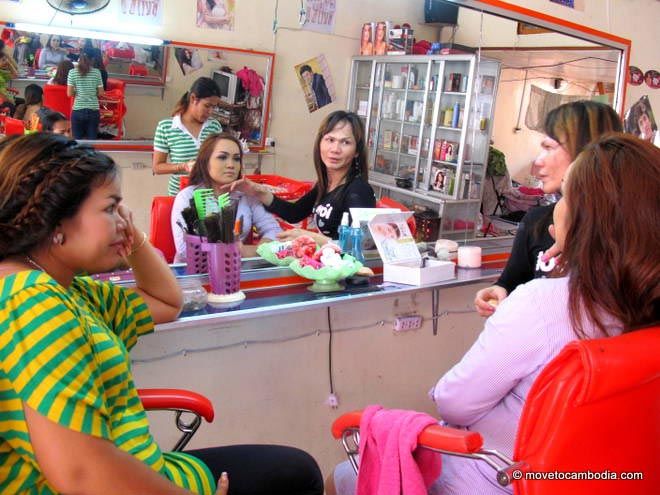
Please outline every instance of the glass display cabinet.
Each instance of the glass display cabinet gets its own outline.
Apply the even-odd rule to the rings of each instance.
[[[370,181],[378,197],[387,196],[438,219],[438,237],[474,237],[481,199],[483,182],[486,169],[494,108],[500,69],[499,62],[478,57],[474,54],[451,55],[353,57],[349,93],[349,109],[364,119],[369,151]]]

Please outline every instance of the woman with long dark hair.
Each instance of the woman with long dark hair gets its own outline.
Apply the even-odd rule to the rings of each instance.
[[[74,139],[97,139],[98,131],[100,121],[99,98],[104,95],[104,88],[101,73],[98,69],[93,67],[92,61],[84,50],[80,56],[77,66],[69,71],[67,79],[67,95],[74,98],[71,116],[72,131]]]
[[[542,150],[535,160],[532,171],[541,182],[544,193],[549,194],[559,193],[563,178],[573,161],[586,145],[605,133],[622,131],[622,122],[617,113],[607,104],[584,100],[569,103],[559,106],[548,113],[544,126],[545,135],[541,143]],[[554,208],[554,204],[530,209],[521,222],[515,237],[510,257],[504,270],[495,285],[479,290],[475,298],[475,307],[481,316],[490,316],[495,310],[495,306],[510,294],[517,286],[533,279],[547,275],[555,267],[555,258],[546,255],[546,251],[552,246],[553,240],[548,231],[552,221],[552,212]]]
[[[310,235],[321,245],[331,239],[338,239],[337,231],[344,213],[355,207],[370,208],[376,205],[375,193],[368,182],[368,158],[364,126],[357,113],[342,111],[335,111],[328,115],[321,124],[315,139],[313,153],[317,181],[312,190],[294,203],[290,203],[274,196],[270,189],[244,178],[234,182],[228,188],[241,191],[258,199],[265,205],[267,210],[292,223],[299,222],[312,213],[319,233],[296,229],[286,230],[277,236],[282,240],[289,240],[304,234]]]
[[[201,144],[209,135],[221,132],[222,128],[219,122],[212,117],[213,110],[220,102],[220,91],[213,79],[206,77],[200,77],[194,82],[189,90],[178,101],[171,117],[161,120],[157,125],[154,138],[154,149],[152,166],[154,174],[172,174],[168,186],[168,194],[174,196],[180,191],[180,175],[190,173]]]

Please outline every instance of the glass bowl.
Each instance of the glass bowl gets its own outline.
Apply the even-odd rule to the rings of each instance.
[[[343,286],[337,282],[355,274],[363,265],[350,255],[343,255],[341,259],[345,262],[339,267],[331,267],[327,266],[317,269],[310,266],[301,266],[300,261],[296,259],[289,265],[290,269],[300,276],[314,281],[314,283],[307,289],[314,292],[326,292],[339,291],[343,290]]]

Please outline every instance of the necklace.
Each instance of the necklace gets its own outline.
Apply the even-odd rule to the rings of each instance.
[[[30,255],[25,255],[25,258],[28,263],[29,264],[41,271],[46,272],[46,270],[29,256]]]

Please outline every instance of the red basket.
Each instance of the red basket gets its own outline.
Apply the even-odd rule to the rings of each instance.
[[[311,182],[299,181],[277,175],[271,175],[266,174],[262,175],[247,175],[246,178],[259,184],[270,186],[272,194],[284,200],[296,200],[303,196],[313,188],[314,183]]]

